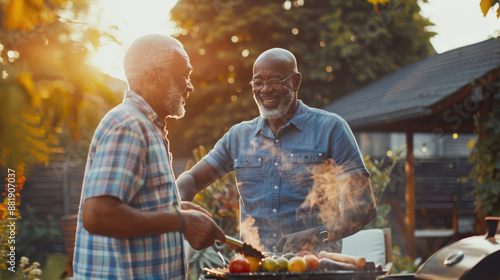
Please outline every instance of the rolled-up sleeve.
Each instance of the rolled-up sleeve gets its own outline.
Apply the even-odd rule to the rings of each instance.
[[[218,141],[214,147],[206,156],[201,159],[204,160],[209,164],[217,171],[219,176],[223,176],[228,173],[234,171],[234,167],[230,153],[229,149],[230,141],[230,136],[228,132]]]
[[[129,126],[119,126],[106,131],[101,138],[97,139],[95,153],[92,161],[87,168],[87,173],[85,184],[84,194],[85,199],[98,196],[107,195],[118,197],[123,203],[128,203],[144,184],[145,176],[145,158],[146,145],[143,137]]]
[[[342,121],[337,129],[333,130],[334,133],[331,150],[332,152],[332,159],[335,160],[336,164],[344,166],[344,172],[351,174],[354,173],[363,173],[368,176],[370,175],[365,165],[358,146],[354,136],[351,130],[346,121]]]

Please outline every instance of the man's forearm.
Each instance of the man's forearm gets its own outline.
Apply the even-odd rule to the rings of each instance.
[[[147,212],[138,210],[122,203],[118,198],[112,197],[97,197],[88,199],[84,202],[82,215],[84,228],[91,233],[94,234],[118,238],[129,238],[138,236],[160,234],[179,230],[180,218],[178,212],[174,210],[170,211],[161,211]]]
[[[216,170],[213,167],[203,160],[201,160],[194,166],[190,170],[185,172],[180,175],[176,181],[177,186],[179,190],[181,196],[181,200],[186,201],[191,201],[195,196],[199,192],[220,178],[220,176]]]
[[[200,207],[187,202],[181,203],[182,210],[155,211],[149,212],[137,210],[121,202],[117,197],[109,196],[99,196],[85,200],[82,208],[82,212],[83,227],[92,234],[106,236],[116,238],[129,238],[148,235],[156,235],[176,231],[180,231],[184,237],[194,249],[200,250],[209,246],[216,240],[225,241],[225,234],[211,218],[209,214]]]
[[[362,173],[353,177],[349,188],[350,192],[350,196],[344,200],[343,208],[338,218],[333,225],[331,222],[326,225],[331,239],[336,240],[353,234],[361,230],[376,217],[376,207],[373,192],[368,178],[367,178]]]
[[[182,201],[191,201],[195,197],[198,192],[196,188],[195,189],[196,183],[196,181],[192,175],[188,172],[184,172],[177,178],[176,182],[181,198]]]
[[[329,235],[329,239],[333,240],[337,240],[351,235],[363,229],[366,225],[372,221],[376,214],[376,211],[369,210],[363,213],[359,213],[360,215],[356,217],[353,217],[349,215],[344,216],[339,222],[337,226],[333,225],[327,226],[328,231]],[[341,225],[348,225],[346,226],[339,226]]]

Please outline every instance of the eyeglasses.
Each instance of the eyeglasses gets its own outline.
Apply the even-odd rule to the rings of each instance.
[[[267,82],[269,86],[273,88],[274,89],[279,89],[282,87],[282,83],[295,74],[294,72],[287,77],[282,80],[281,80],[278,78],[273,78],[266,80],[259,79],[255,79],[251,80],[249,84],[252,86],[253,90],[255,90],[257,91],[262,89],[264,85],[265,82]]]

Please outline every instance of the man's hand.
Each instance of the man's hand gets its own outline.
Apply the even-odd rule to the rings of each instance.
[[[180,205],[180,209],[183,210],[196,210],[202,212],[206,214],[212,218],[212,215],[205,209],[198,205],[197,204],[185,201],[181,201]]]
[[[210,246],[217,240],[223,243],[225,242],[225,234],[213,220],[210,214],[204,209],[195,204],[187,202],[183,202],[181,205],[181,212],[183,219],[181,231],[193,249],[200,250]]]
[[[276,251],[284,253],[288,252],[292,252],[296,253],[300,251],[313,251],[319,244],[319,230],[316,228],[312,228],[310,229],[285,235],[279,240],[275,246]]]

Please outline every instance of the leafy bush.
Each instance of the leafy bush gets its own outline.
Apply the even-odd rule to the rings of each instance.
[[[372,160],[369,155],[364,157],[364,161],[367,168],[371,175],[370,180],[374,194],[377,207],[377,215],[374,221],[367,225],[365,228],[381,228],[388,225],[388,218],[391,208],[389,204],[381,204],[384,192],[391,181],[391,177],[390,176],[396,164],[401,158],[403,154],[403,149],[397,149],[392,157],[388,158],[383,158],[380,160],[376,159]]]
[[[487,92],[493,95],[491,98],[492,102],[491,111],[488,115],[478,115],[475,120],[475,132],[478,136],[478,141],[472,139],[466,147],[473,148],[469,157],[469,161],[475,163],[475,165],[467,178],[462,178],[462,180],[472,179],[475,183],[475,188],[473,192],[476,197],[477,212],[485,215],[500,216],[500,121],[500,90],[498,86],[486,88],[490,91],[496,92]],[[497,78],[491,85],[499,85],[500,79]]]
[[[30,258],[44,262],[47,256],[40,253],[40,248],[44,243],[60,241],[62,240],[62,234],[60,226],[57,220],[46,220],[40,219],[35,216],[36,208],[29,205],[30,204],[25,204],[22,213],[22,219],[19,225],[19,229],[18,236],[19,244],[16,248],[20,255],[29,256]]]
[[[201,206],[207,210],[212,214],[215,221],[227,235],[234,236],[238,233],[239,201],[239,196],[236,186],[236,182],[234,172],[231,172],[213,183],[195,196],[193,202]],[[204,146],[200,146],[199,148],[194,150],[193,153],[196,163],[207,154],[207,152]],[[195,163],[190,160],[187,164],[186,170],[189,170]]]
[[[199,205],[211,213],[214,220],[228,236],[237,237],[239,234],[239,199],[234,172],[231,172],[215,182],[196,195],[193,202]],[[223,263],[218,254],[211,248],[207,248],[203,250],[191,250],[188,261],[189,267],[188,279],[193,280],[198,279],[202,274],[205,267],[213,268],[222,267]],[[207,152],[204,146],[201,146],[193,151],[194,158],[197,163]],[[222,246],[221,252],[227,263],[229,260],[227,256],[235,253]],[[186,167],[187,170],[194,166],[195,162],[189,161]]]
[[[389,204],[381,204],[384,193],[391,181],[391,174],[397,162],[401,159],[404,154],[404,149],[397,149],[392,157],[388,158],[383,158],[380,160],[371,160],[370,156],[365,156],[364,161],[367,168],[371,175],[370,180],[377,205],[377,215],[374,221],[367,225],[364,229],[373,228],[382,228],[388,226],[389,220],[389,215],[391,208]],[[392,247],[393,261],[393,265],[392,274],[413,273],[417,270],[416,260],[402,254],[401,250],[398,246]]]
[[[393,267],[392,274],[397,274],[412,273],[416,272],[416,271],[418,267],[415,263],[415,260],[407,256],[404,256],[401,252],[400,248],[396,246],[396,247],[393,248]]]

